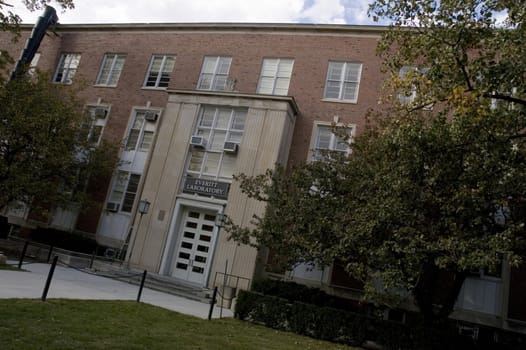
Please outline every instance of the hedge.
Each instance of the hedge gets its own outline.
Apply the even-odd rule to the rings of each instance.
[[[319,339],[355,346],[360,346],[367,340],[373,341],[383,346],[385,350],[423,349],[446,349],[450,350],[457,349],[468,350],[477,348],[471,339],[459,336],[454,328],[440,330],[417,327],[410,327],[400,323],[382,320],[357,313],[325,307],[320,307],[313,305],[248,291],[240,291],[236,305],[235,314],[237,318],[280,330],[289,331]]]
[[[330,295],[318,288],[308,286],[289,281],[272,280],[267,279],[254,282],[252,287],[252,291],[267,295],[271,295],[286,299],[290,301],[298,301],[323,307],[327,307],[339,309],[356,312],[365,312],[364,307],[357,302],[353,300]]]

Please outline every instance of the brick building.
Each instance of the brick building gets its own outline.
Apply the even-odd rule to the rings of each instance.
[[[92,134],[96,143],[102,138],[121,143],[120,158],[122,162],[112,179],[96,189],[100,205],[87,213],[57,208],[47,222],[32,222],[29,208],[8,210],[4,214],[13,223],[26,223],[94,235],[100,245],[127,252],[126,259],[132,266],[169,276],[197,286],[209,286],[223,280],[225,270],[244,289],[256,278],[264,274],[265,257],[252,248],[229,241],[215,221],[224,213],[238,223],[249,225],[253,214],[261,214],[264,209],[261,204],[247,199],[232,180],[232,173],[256,175],[279,164],[288,166],[316,158],[318,149],[330,149],[348,152],[348,146],[331,133],[331,122],[347,127],[351,136],[363,131],[367,111],[376,107],[384,77],[381,72],[381,61],[375,54],[376,46],[385,28],[372,26],[236,24],[121,24],[115,25],[59,25],[54,33],[44,38],[33,65],[52,74],[53,83],[82,86],[82,97],[93,116]],[[506,329],[526,330],[526,301],[514,288],[525,281],[522,270],[512,270],[505,263],[500,273],[489,277],[482,272],[467,278],[458,301],[454,318]],[[300,266],[286,274],[289,278],[321,287],[333,293],[348,293],[352,286],[337,266],[321,269]],[[25,40],[13,45],[4,34],[0,41],[17,58]],[[22,36],[27,37],[31,28],[24,26]],[[148,201],[147,212],[142,206]]]

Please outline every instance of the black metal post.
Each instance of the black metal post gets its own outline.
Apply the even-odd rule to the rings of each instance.
[[[50,261],[54,246],[52,245],[50,245],[49,248],[49,250],[46,262],[49,263],[49,261]]]
[[[46,301],[47,296],[49,288],[54,272],[58,260],[58,256],[55,256],[51,265],[46,282],[42,296],[42,301]]]
[[[92,254],[90,261],[89,268],[92,269],[94,261],[96,254],[96,249],[95,249]]]
[[[142,277],[142,278],[139,290],[137,297],[137,302],[141,302],[140,301],[141,296],[145,281],[147,273],[147,270],[144,270]]]
[[[214,287],[212,298],[210,302],[210,307],[208,316],[208,320],[211,320],[214,306],[216,301],[217,292],[218,292],[218,286]]]
[[[23,261],[25,257],[27,250],[28,244],[29,246],[29,242],[27,239],[26,241],[23,248],[20,258],[19,257],[18,269],[21,269],[22,267]]]

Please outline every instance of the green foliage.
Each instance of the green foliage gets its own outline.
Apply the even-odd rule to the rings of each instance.
[[[312,262],[325,267],[338,258],[351,276],[364,282],[366,298],[376,303],[393,306],[412,295],[426,322],[442,321],[451,311],[464,280],[470,271],[482,268],[493,270],[504,260],[517,267],[524,255],[526,188],[526,116],[524,94],[526,90],[526,47],[524,27],[524,2],[472,0],[454,1],[409,1],[377,0],[371,6],[371,15],[391,19],[394,25],[386,32],[377,50],[384,59],[387,79],[382,110],[371,116],[369,127],[353,140],[352,153],[347,159],[331,156],[322,161],[307,163],[285,172],[280,169],[253,178],[238,176],[243,191],[250,197],[268,203],[265,217],[254,217],[254,229],[241,228],[232,223],[227,227],[234,239],[270,248],[289,268],[300,262]],[[448,275],[451,281],[449,289],[438,285],[438,277]],[[402,77],[398,73],[403,66],[415,67]]]
[[[363,311],[361,306],[355,301],[345,298],[336,297],[328,294],[318,288],[307,286],[293,282],[266,279],[255,282],[252,286],[252,291],[266,295],[270,295],[289,300],[290,301],[297,301],[318,306],[335,308],[355,312]]]
[[[369,340],[382,345],[384,349],[416,349],[420,350],[431,349],[475,349],[476,345],[471,339],[460,337],[455,328],[435,329],[411,326],[370,317],[342,310],[312,305],[247,291],[240,291],[236,305],[235,316],[240,319],[282,330],[290,331],[320,339],[358,346]]]
[[[320,339],[344,343],[351,345],[361,345],[365,339],[367,322],[363,316],[336,309],[325,308],[299,302],[292,302],[282,298],[245,291],[240,291],[236,305],[235,316],[240,319],[245,320],[282,330],[290,331]]]
[[[104,144],[94,148],[84,133],[85,129],[81,125],[91,125],[91,117],[83,111],[83,105],[75,96],[75,91],[56,84],[50,84],[49,76],[37,74],[31,79],[16,79],[0,86],[0,152],[0,209],[9,203],[18,201],[35,206],[41,205],[46,209],[53,205],[67,207],[73,203],[82,203],[88,200],[84,192],[88,177],[108,176],[112,172],[116,163],[116,145]]]
[[[97,243],[95,239],[83,236],[79,234],[48,228],[39,228],[31,232],[31,240],[55,247],[81,253],[90,254],[97,248]]]

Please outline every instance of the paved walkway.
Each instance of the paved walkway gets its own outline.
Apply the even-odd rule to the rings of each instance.
[[[70,268],[57,266],[46,298],[84,299],[93,300],[136,300],[139,286],[87,273]],[[26,271],[0,270],[0,298],[25,298],[40,299],[43,291],[50,267],[49,264],[36,263],[24,265]],[[208,317],[210,305],[208,304],[144,288],[141,297],[141,302],[147,303],[184,314],[195,316],[204,319]],[[233,312],[228,309],[222,309],[222,317],[233,317]],[[213,318],[218,318],[221,312],[220,307],[214,307]],[[10,260],[10,264],[17,263]]]

